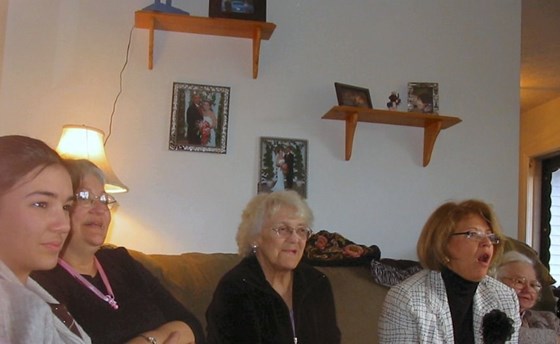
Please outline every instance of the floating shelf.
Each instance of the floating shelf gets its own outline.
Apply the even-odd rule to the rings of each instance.
[[[323,119],[342,120],[346,121],[345,157],[347,161],[351,159],[355,130],[358,122],[364,122],[418,127],[424,128],[424,137],[423,166],[425,167],[429,164],[435,142],[440,131],[461,122],[461,118],[429,114],[372,109],[349,106],[335,106],[322,117]]]
[[[256,79],[258,74],[260,47],[261,40],[269,40],[276,27],[273,23],[245,20],[222,18],[216,18],[200,17],[183,14],[178,14],[139,10],[135,12],[135,28],[149,29],[148,68],[153,69],[154,30],[159,30],[220,36],[252,39],[253,45],[253,78]]]

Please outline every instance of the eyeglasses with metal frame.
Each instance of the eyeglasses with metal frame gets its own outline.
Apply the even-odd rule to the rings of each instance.
[[[106,206],[110,209],[117,203],[117,200],[112,196],[110,194],[104,193],[98,196],[95,195],[91,192],[87,190],[79,190],[75,195],[75,200],[78,204],[90,207],[97,201],[102,204]]]
[[[518,290],[522,290],[525,286],[527,286],[532,289],[538,293],[542,290],[542,286],[540,282],[536,280],[529,281],[527,278],[523,277],[510,277],[505,276],[500,278],[503,279],[508,280],[512,282],[512,284],[508,284],[513,288]]]
[[[484,240],[486,238],[494,245],[495,245],[499,244],[500,240],[499,236],[494,233],[486,233],[482,231],[474,229],[470,229],[464,232],[452,233],[451,236],[465,235],[467,239],[469,239],[480,242]]]
[[[306,240],[311,236],[312,232],[312,230],[308,227],[301,226],[301,227],[294,228],[284,224],[280,224],[270,229],[273,231],[277,234],[278,237],[283,238],[287,238],[289,237],[295,232],[298,237],[304,240]]]

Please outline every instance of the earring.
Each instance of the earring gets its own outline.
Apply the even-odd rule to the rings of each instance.
[[[252,251],[253,252],[251,253],[256,254],[258,246],[256,243],[254,243],[251,245]]]
[[[450,261],[450,260],[446,255],[443,259],[445,265],[448,265]]]

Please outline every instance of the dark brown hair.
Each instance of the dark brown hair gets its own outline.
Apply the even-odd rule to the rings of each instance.
[[[9,135],[7,136],[0,136],[0,196],[9,191],[20,179],[24,177],[36,168],[41,167],[37,172],[37,174],[47,167],[56,164],[63,165],[62,160],[56,151],[55,151],[42,141],[25,136],[15,135]]]

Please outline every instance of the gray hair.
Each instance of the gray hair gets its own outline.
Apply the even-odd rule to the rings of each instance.
[[[80,186],[82,181],[84,177],[88,175],[92,175],[98,179],[102,184],[105,184],[105,178],[104,174],[100,168],[90,161],[86,159],[64,159],[64,164],[70,174],[72,182],[73,191],[76,192]]]
[[[527,256],[515,250],[511,250],[504,254],[495,269],[494,276],[495,278],[500,279],[503,277],[503,268],[507,265],[513,263],[520,263],[529,265],[535,269],[535,265],[533,261]]]
[[[253,250],[252,245],[254,240],[260,234],[264,221],[274,215],[280,208],[286,207],[295,209],[296,215],[305,221],[308,227],[312,227],[313,215],[311,210],[303,198],[296,192],[292,190],[281,191],[269,193],[261,193],[252,198],[246,206],[242,214],[241,222],[239,225],[236,237],[239,255],[243,257],[249,256]]]

